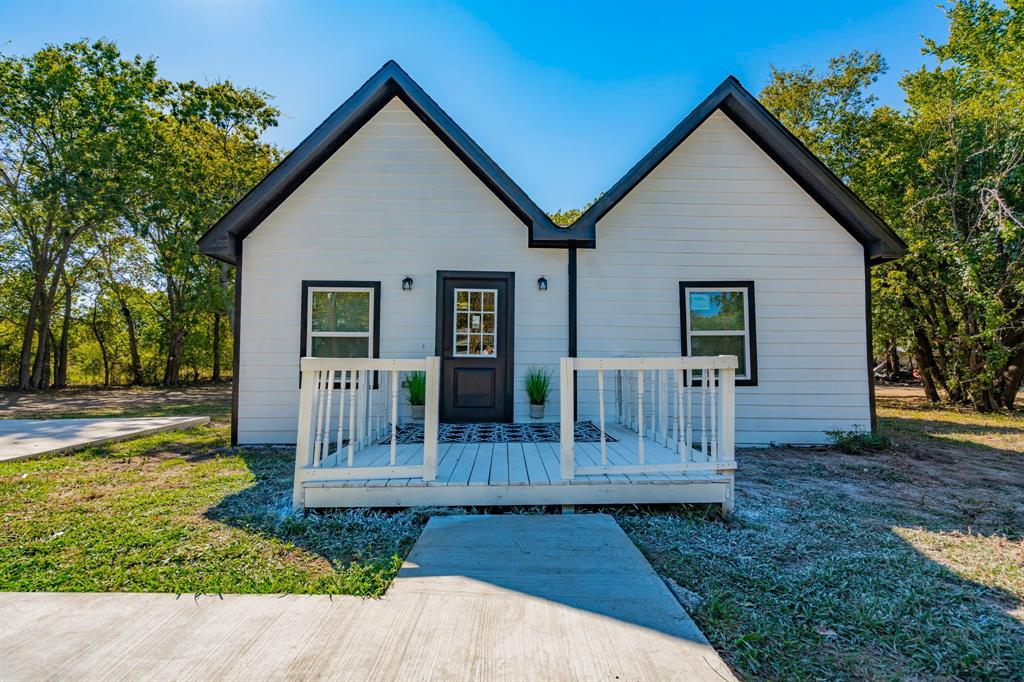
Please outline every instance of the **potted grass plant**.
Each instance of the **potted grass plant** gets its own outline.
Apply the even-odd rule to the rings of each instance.
[[[421,422],[424,418],[425,390],[426,386],[426,376],[424,372],[420,371],[415,371],[410,373],[407,377],[405,385],[408,401],[410,405],[413,420]]]
[[[551,385],[551,377],[548,371],[542,368],[532,367],[527,372],[524,381],[524,386],[530,402],[530,417],[534,419],[540,419],[544,417],[545,404],[550,393]]]

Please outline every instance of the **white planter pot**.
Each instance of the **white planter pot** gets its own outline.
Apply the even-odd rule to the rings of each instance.
[[[530,417],[533,419],[542,419],[544,416],[545,405],[543,404],[538,405],[530,403]]]
[[[425,405],[411,405],[411,416],[414,421],[423,421],[424,417],[424,413]]]

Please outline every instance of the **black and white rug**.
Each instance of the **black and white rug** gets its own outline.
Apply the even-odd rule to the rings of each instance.
[[[441,423],[439,427],[439,443],[488,443],[511,442],[560,442],[560,425],[556,423],[485,423],[457,424]],[[406,424],[397,428],[397,443],[402,444],[418,443],[423,442],[423,424]],[[600,442],[600,430],[590,421],[580,421],[575,424],[575,442]],[[606,442],[618,441],[606,433]],[[382,444],[390,444],[390,435],[380,442]]]

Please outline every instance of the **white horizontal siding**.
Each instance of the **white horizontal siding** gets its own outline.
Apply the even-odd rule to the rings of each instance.
[[[584,357],[615,355],[678,355],[681,351],[679,281],[751,280],[755,281],[758,387],[737,387],[737,444],[823,443],[825,430],[866,427],[870,421],[865,336],[863,248],[758,147],[724,115],[717,111],[597,224],[597,249],[579,251],[579,354]],[[579,406],[581,417],[594,418],[596,410],[595,382],[591,373],[580,373]]]
[[[515,271],[515,419],[528,420],[528,405],[521,381],[528,367],[539,364],[557,372],[558,359],[567,353],[567,256],[564,250],[529,249],[527,228],[399,101],[394,99],[295,191],[244,241],[239,393],[239,436],[242,443],[292,443],[296,432],[302,280],[381,281],[381,357],[422,357],[434,354],[436,274],[438,270]],[[400,281],[407,275],[414,279],[414,291],[402,292]],[[549,280],[548,292],[537,292],[536,279],[543,275]],[[556,380],[552,404],[558,401]]]

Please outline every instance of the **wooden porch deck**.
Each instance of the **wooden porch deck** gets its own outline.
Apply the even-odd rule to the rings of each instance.
[[[670,472],[655,471],[623,474],[576,475],[572,480],[561,479],[559,443],[502,442],[498,443],[439,443],[436,480],[425,481],[421,478],[390,478],[335,480],[317,480],[317,469],[309,468],[302,471],[305,507],[456,505],[598,504],[676,502],[721,502],[725,488],[731,489],[732,473],[708,471]],[[608,465],[628,465],[637,462],[637,434],[609,424],[606,432],[618,442],[607,442]],[[390,445],[374,445],[354,454],[355,467],[381,467],[390,464]],[[650,464],[672,464],[680,462],[678,453],[645,438],[645,461]],[[397,445],[396,466],[415,466],[423,463],[423,444]],[[599,443],[576,442],[576,459],[581,466],[599,466],[601,457]],[[324,468],[337,468],[337,453],[323,459]],[[703,461],[703,456],[698,451],[691,453],[691,460]],[[341,454],[343,468],[348,459],[344,449]]]

